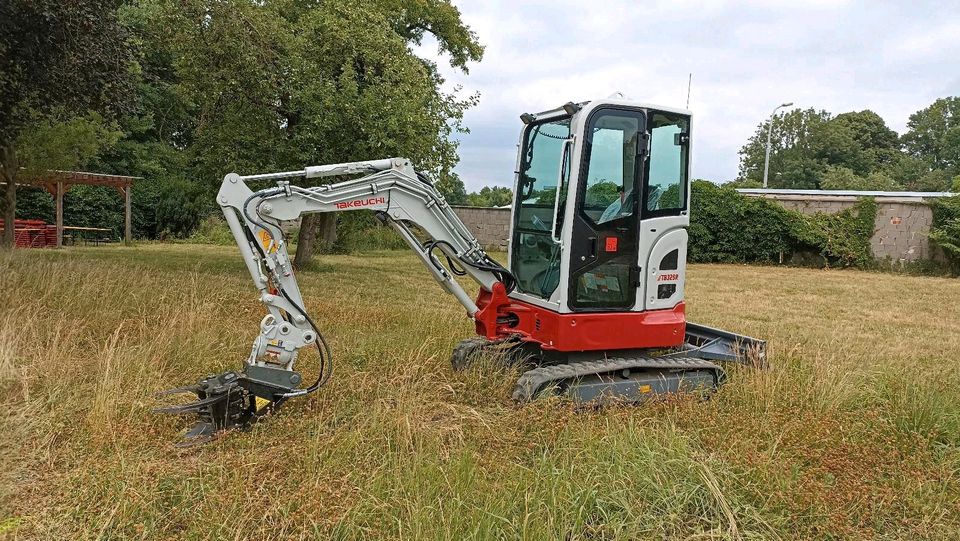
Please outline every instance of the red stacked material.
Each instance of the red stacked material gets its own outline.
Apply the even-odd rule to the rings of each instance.
[[[18,219],[14,221],[15,246],[18,248],[31,248],[56,247],[56,226],[48,224],[41,220],[26,220]],[[4,221],[0,219],[0,231],[4,230]]]

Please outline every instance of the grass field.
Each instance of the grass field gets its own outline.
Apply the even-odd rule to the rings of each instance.
[[[457,341],[472,334],[472,325],[411,256],[405,252],[323,257],[318,268],[299,277],[309,308],[334,349],[335,375],[327,387],[246,433],[233,433],[199,449],[177,450],[171,447],[185,421],[150,414],[154,392],[230,368],[240,368],[263,314],[235,249],[184,244],[0,252],[0,539],[289,539],[294,538],[501,539],[960,539],[960,280],[858,272],[713,265],[689,269],[688,314],[691,319],[769,340],[772,370],[734,372],[729,383],[709,402],[676,401],[638,408],[577,409],[558,399],[518,408],[508,398],[514,375],[476,369],[457,375],[448,368],[448,353]],[[308,377],[315,357],[306,353],[300,365]]]

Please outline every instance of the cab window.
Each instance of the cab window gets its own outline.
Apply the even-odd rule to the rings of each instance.
[[[685,180],[687,176],[689,139],[689,122],[687,118],[663,113],[651,114],[650,125],[650,153],[648,163],[647,183],[644,207],[647,214],[673,214],[685,209],[687,197]]]

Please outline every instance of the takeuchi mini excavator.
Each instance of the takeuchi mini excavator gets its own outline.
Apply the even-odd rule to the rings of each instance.
[[[157,411],[199,415],[200,420],[186,435],[186,444],[206,440],[219,430],[248,425],[286,400],[314,392],[329,379],[332,369],[331,351],[303,302],[280,224],[308,213],[369,210],[397,231],[444,290],[455,296],[475,323],[477,337],[465,340],[453,350],[452,368],[461,369],[487,350],[526,368],[517,382],[512,397],[522,403],[543,395],[563,394],[576,401],[609,400],[638,401],[664,394],[687,392],[710,393],[724,381],[723,361],[764,363],[765,342],[686,321],[684,293],[690,200],[691,112],[634,102],[618,97],[572,104],[536,114],[524,113],[516,169],[507,267],[492,259],[427,177],[403,158],[314,166],[297,171],[242,176],[234,173],[225,176],[217,198],[267,312],[241,371],[210,376],[193,385],[166,391],[196,393],[198,401]],[[306,387],[295,366],[299,350],[315,346],[319,353],[319,377]],[[291,179],[355,178],[309,188],[291,185]],[[473,298],[456,279],[467,275],[479,284],[479,294]],[[267,183],[271,186],[253,192],[248,183]]]

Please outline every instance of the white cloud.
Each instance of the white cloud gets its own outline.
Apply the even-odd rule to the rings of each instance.
[[[487,48],[483,61],[470,67],[469,76],[450,69],[428,41],[416,52],[439,61],[449,85],[462,84],[465,93],[480,91],[480,102],[464,119],[473,132],[462,137],[458,170],[470,191],[489,184],[509,185],[512,181],[520,112],[546,110],[570,100],[598,99],[619,90],[639,101],[684,106],[688,73],[694,73],[690,107],[694,112],[694,176],[726,181],[737,175],[738,150],[775,105],[786,101],[835,113],[872,108],[894,129],[903,132],[909,115],[938,98],[960,93],[960,6],[951,2],[907,2],[891,3],[819,0],[794,3],[671,0],[655,1],[498,1],[456,2],[466,21]]]

